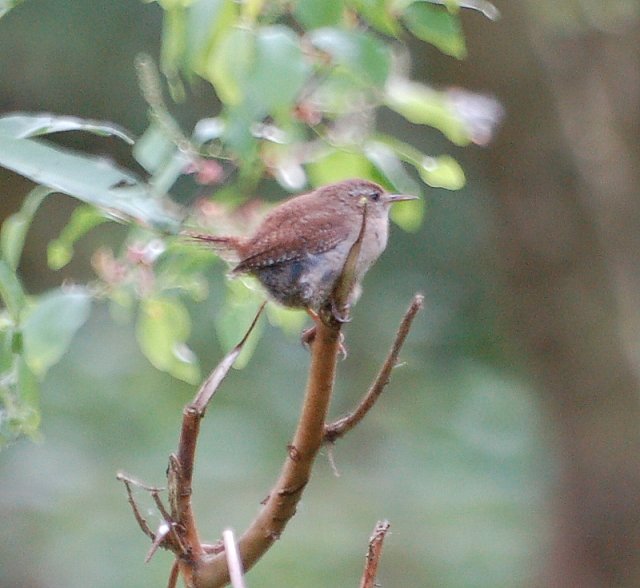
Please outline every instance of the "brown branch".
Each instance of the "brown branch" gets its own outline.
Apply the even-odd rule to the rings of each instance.
[[[378,566],[385,536],[389,529],[390,525],[388,521],[384,520],[378,522],[375,527],[372,536],[370,537],[368,550],[366,556],[365,566],[359,588],[374,588]]]
[[[416,294],[405,314],[396,335],[395,339],[387,357],[373,383],[354,411],[330,424],[325,427],[325,439],[326,443],[332,443],[343,436],[357,425],[365,416],[374,405],[388,383],[392,370],[396,366],[399,354],[412,325],[414,319],[423,306],[424,297],[420,294]]]
[[[266,303],[262,303],[252,323],[241,340],[225,357],[212,372],[199,389],[192,403],[186,406],[183,412],[183,421],[177,455],[170,456],[168,472],[170,501],[172,509],[172,519],[180,531],[181,538],[185,545],[185,550],[190,560],[196,561],[205,553],[199,538],[191,501],[193,472],[196,447],[201,422],[210,401],[241,352],[247,340],[257,323]]]
[[[173,564],[171,569],[170,574],[167,585],[167,588],[176,588],[179,576],[179,572],[180,570],[179,565],[179,561],[180,560],[176,559]]]
[[[340,324],[334,321],[327,324],[323,321],[318,321],[316,335],[312,345],[312,355],[310,371],[300,419],[292,442],[288,448],[288,455],[279,477],[264,504],[263,508],[238,541],[238,546],[245,571],[250,569],[280,536],[286,525],[296,511],[296,507],[309,480],[313,463],[324,439],[324,426],[333,387],[337,358],[340,345]],[[226,558],[223,552],[209,558],[203,558],[195,571],[195,586],[202,588],[224,587],[229,581],[229,573]]]

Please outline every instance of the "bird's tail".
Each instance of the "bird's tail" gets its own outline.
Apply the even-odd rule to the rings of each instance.
[[[237,263],[240,259],[241,255],[240,250],[242,245],[241,238],[232,236],[220,236],[198,233],[190,231],[183,231],[182,234],[187,240],[205,245],[216,252],[220,257],[229,263]]]

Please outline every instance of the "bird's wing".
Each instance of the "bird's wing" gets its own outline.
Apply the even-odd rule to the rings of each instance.
[[[254,253],[241,259],[233,271],[239,273],[301,259],[308,254],[319,254],[330,250],[349,237],[351,229],[348,218],[344,215],[336,215],[335,210],[328,210],[323,207],[310,207],[305,199],[298,197],[279,207],[277,213],[266,217],[258,232],[249,242],[247,246]]]

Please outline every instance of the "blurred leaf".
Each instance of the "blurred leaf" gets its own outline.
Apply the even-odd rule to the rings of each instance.
[[[260,109],[270,113],[291,108],[296,97],[302,88],[310,73],[311,68],[302,53],[297,35],[289,28],[282,26],[262,27],[258,33],[256,40],[256,51],[255,60],[246,90],[246,99],[258,104]]]
[[[216,332],[222,345],[226,349],[232,349],[243,334],[243,330],[251,323],[266,296],[255,279],[244,277],[232,280],[227,280],[227,293],[224,304],[216,317]],[[240,355],[232,367],[239,369],[245,367],[252,356],[261,338],[264,327],[262,322],[258,322],[254,330],[254,334],[246,342]]]
[[[69,221],[60,234],[58,238],[50,242],[47,249],[47,258],[49,267],[54,270],[59,270],[70,262],[73,256],[73,247],[76,241],[92,229],[108,220],[101,212],[92,206],[83,205],[77,207],[73,212]]]
[[[138,342],[142,351],[154,367],[190,384],[196,384],[200,378],[200,372],[197,359],[185,343],[191,331],[191,323],[188,312],[180,301],[176,298],[156,297],[142,300],[140,306],[136,329],[136,334]]]
[[[77,198],[87,203],[106,209],[115,214],[134,219],[144,224],[150,224],[162,230],[176,231],[178,226],[176,219],[170,214],[164,201],[154,196],[148,186],[131,173],[119,168],[107,160],[73,153],[65,150],[30,139],[16,139],[0,133],[0,165],[54,190]]]
[[[71,131],[85,131],[102,136],[115,136],[132,145],[135,140],[126,130],[112,123],[108,122],[87,120],[69,116],[62,116],[45,113],[39,114],[30,114],[22,113],[0,117],[0,133],[16,138],[30,138],[58,132]]]
[[[25,304],[25,295],[21,284],[15,272],[6,261],[0,259],[0,295],[13,321],[17,324],[20,318],[20,314]]]
[[[159,124],[152,123],[135,143],[132,152],[135,159],[145,170],[151,174],[155,173],[162,168],[173,154],[177,148],[174,142]]]
[[[23,337],[25,360],[29,367],[37,377],[41,379],[49,368],[59,361],[68,348],[75,333],[86,321],[89,315],[91,299],[88,290],[80,287],[74,287],[54,290],[38,298],[36,303],[29,311],[23,323]]]
[[[444,7],[433,6],[427,3],[418,1],[414,2],[405,9],[402,15],[402,20],[409,31],[418,38],[432,44],[444,53],[460,59],[466,57],[466,47],[459,18],[456,14],[453,14]]]
[[[161,68],[169,83],[174,98],[180,99],[184,98],[183,91],[178,75],[182,65],[187,43],[186,38],[186,11],[183,3],[178,2],[171,6],[165,6],[165,13],[163,21],[163,26],[161,56]]]
[[[220,100],[227,105],[237,105],[243,100],[245,85],[255,59],[255,36],[253,32],[245,28],[234,27],[220,41],[208,64],[207,77],[213,84]]]
[[[486,0],[425,0],[433,4],[438,4],[443,5],[449,8],[453,7],[458,8],[462,8],[474,10],[482,13],[487,18],[494,21],[500,18],[500,12],[492,3]]]
[[[255,21],[262,10],[265,2],[265,0],[244,0],[242,3],[242,17],[247,21],[251,23]]]
[[[443,188],[451,190],[458,190],[465,186],[465,175],[463,170],[457,161],[449,156],[446,155],[437,157],[426,157],[423,161],[422,166],[418,167],[418,171],[423,180],[430,186]]]
[[[331,56],[333,64],[346,69],[353,78],[364,80],[368,84],[382,86],[387,78],[390,66],[390,52],[388,47],[371,34],[364,31],[350,31],[334,28],[323,28],[311,32],[308,36],[309,40],[315,47]]]
[[[419,230],[422,225],[425,213],[425,199],[401,202],[393,205],[390,212],[390,219],[404,230],[410,232],[415,232]]]
[[[400,28],[394,16],[394,12],[392,4],[389,0],[348,0],[348,4],[352,6],[366,21],[379,31],[387,35],[398,37]]]
[[[24,0],[0,0],[0,18],[6,14],[9,10],[16,6]]]
[[[342,21],[344,9],[344,4],[343,0],[334,0],[327,2],[318,2],[318,0],[298,0],[293,7],[293,16],[308,30],[322,27],[338,25]]]
[[[51,189],[43,187],[36,187],[27,196],[24,201],[20,211],[8,217],[4,222],[0,230],[0,245],[3,257],[14,271],[16,270],[22,253],[26,235],[35,214],[38,208],[46,196],[52,193]]]
[[[237,3],[232,0],[199,0],[187,8],[186,59],[190,67],[200,75],[206,75],[206,63],[210,53],[226,30],[231,30],[237,19]]]
[[[356,177],[372,179],[372,164],[362,153],[340,150],[333,150],[326,155],[313,161],[307,165],[307,171],[311,182],[314,186],[318,186]]]
[[[387,84],[385,101],[387,106],[400,114],[412,123],[429,125],[441,131],[449,140],[458,145],[467,145],[470,141],[469,134],[463,122],[447,99],[445,95],[419,83],[397,79]]]
[[[408,194],[418,196],[422,195],[421,186],[409,174],[400,159],[391,147],[381,142],[375,141],[370,141],[365,145],[364,152],[367,158],[376,168],[382,175],[391,188],[397,193]]]
[[[300,336],[305,322],[308,316],[306,312],[299,310],[293,310],[274,303],[270,303],[266,307],[269,323],[277,327],[289,336]]]

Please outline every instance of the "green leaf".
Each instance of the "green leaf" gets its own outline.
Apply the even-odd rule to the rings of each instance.
[[[74,335],[86,321],[89,315],[91,301],[91,297],[87,289],[79,287],[56,289],[38,298],[37,302],[29,311],[23,323],[23,339],[25,360],[28,366],[38,378],[42,379],[49,368],[59,361],[68,348]]]
[[[311,182],[314,186],[318,186],[356,177],[373,179],[373,168],[371,162],[364,156],[360,153],[356,152],[340,150],[332,150],[326,155],[313,161],[307,165],[307,171]]]
[[[54,270],[59,270],[70,262],[73,256],[73,247],[75,242],[95,227],[109,220],[98,210],[92,206],[84,205],[76,208],[73,212],[69,221],[62,231],[59,237],[49,243],[47,250],[47,258],[49,267]]]
[[[77,198],[89,204],[103,208],[116,215],[135,219],[144,224],[152,225],[159,229],[174,232],[178,229],[178,222],[169,211],[167,203],[154,195],[153,191],[130,172],[122,170],[108,160],[77,154],[30,139],[16,139],[0,133],[0,165],[54,190]]]
[[[367,159],[371,162],[384,178],[386,183],[397,193],[408,194],[417,196],[421,195],[421,185],[411,177],[402,163],[401,159],[397,155],[392,148],[382,142],[374,141],[370,141],[365,146],[364,152]]]
[[[441,131],[449,140],[458,145],[466,145],[470,143],[469,133],[463,122],[458,116],[444,94],[419,83],[399,79],[387,84],[385,102],[388,107],[397,112],[412,123],[428,125]]]
[[[172,92],[178,91],[178,95],[182,90],[181,83],[178,77],[178,73],[182,65],[186,49],[186,11],[181,2],[174,6],[166,7],[163,22],[161,57],[161,69],[167,78],[171,87]]]
[[[255,279],[245,277],[227,281],[227,294],[224,304],[216,318],[216,332],[223,347],[230,349],[234,347],[247,325],[251,324],[254,316],[265,298],[264,292]],[[254,334],[247,341],[233,367],[239,369],[245,367],[252,356],[259,341],[263,330],[263,323],[259,321],[254,330]]]
[[[465,186],[465,175],[463,170],[456,160],[449,156],[445,155],[437,157],[425,157],[418,171],[423,180],[430,186],[444,188],[450,190],[458,190]]]
[[[235,27],[221,39],[209,62],[207,70],[207,77],[213,84],[220,100],[226,105],[236,105],[243,101],[245,84],[250,74],[255,57],[255,36],[253,32],[245,28]]]
[[[418,1],[413,3],[406,8],[402,15],[402,20],[409,31],[418,38],[432,44],[444,53],[460,59],[466,57],[466,47],[460,21],[458,15],[453,14],[443,7],[431,5],[427,3]]]
[[[177,148],[174,141],[168,135],[162,126],[153,122],[135,143],[132,152],[135,159],[148,173],[153,174],[163,168],[174,154]]]
[[[26,302],[25,294],[21,284],[15,272],[6,261],[0,259],[0,295],[14,323],[18,324],[20,318],[20,314]]]
[[[394,151],[388,146],[379,142],[370,142],[365,149],[365,154],[388,183],[398,193],[420,196],[422,192],[419,184],[411,177]],[[424,217],[425,201],[421,199],[397,203],[392,206],[390,216],[393,221],[406,231],[416,232],[421,226]]]
[[[20,211],[8,217],[4,222],[0,230],[0,246],[3,257],[14,271],[16,270],[22,253],[26,235],[36,211],[46,196],[52,193],[50,189],[43,187],[36,187],[27,196],[24,201]]]
[[[308,37],[313,46],[329,55],[332,60],[332,64],[348,71],[352,77],[376,86],[383,86],[388,76],[390,65],[390,57],[389,48],[375,37],[365,31],[350,31],[334,28],[323,28],[311,32]]]
[[[400,28],[394,15],[395,12],[393,4],[390,0],[348,0],[348,4],[352,6],[360,16],[375,28],[384,34],[396,37],[400,34]]]
[[[133,137],[124,129],[110,122],[89,120],[68,116],[60,116],[46,113],[38,114],[26,114],[21,113],[0,117],[0,133],[17,138],[30,138],[58,132],[75,131],[85,131],[102,136],[115,136],[130,144],[134,143]]]
[[[200,374],[197,359],[185,343],[191,331],[191,323],[188,312],[178,299],[163,297],[147,298],[141,302],[136,328],[137,339],[142,351],[154,367],[188,383],[195,384],[200,380]]]
[[[0,0],[0,18],[6,14],[9,10],[16,6],[24,0]]]
[[[206,64],[209,56],[225,31],[231,30],[237,20],[238,11],[237,4],[234,0],[199,0],[187,8],[186,61],[191,68],[200,75],[206,76]]]
[[[343,0],[333,0],[322,2],[315,0],[298,0],[293,7],[293,15],[307,30],[324,27],[338,25],[342,22],[344,8],[344,4]]]
[[[500,11],[490,2],[486,0],[422,0],[435,4],[442,5],[448,8],[451,12],[455,12],[458,8],[463,8],[477,11],[483,14],[487,18],[494,21],[500,19]],[[394,8],[403,8],[411,3],[415,0],[395,0],[394,4]]]
[[[262,111],[274,114],[278,111],[291,108],[295,99],[302,88],[312,69],[304,57],[296,33],[284,26],[261,27],[256,38],[256,50],[255,59],[245,92],[247,99]]]

